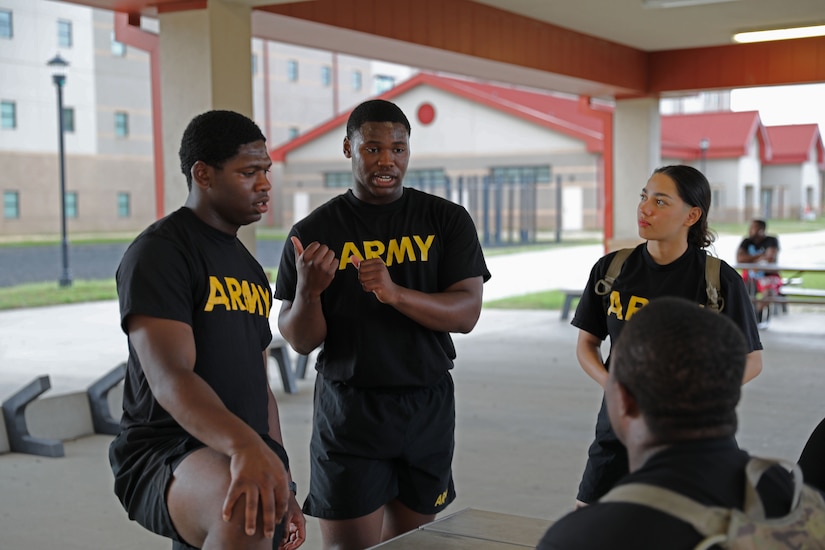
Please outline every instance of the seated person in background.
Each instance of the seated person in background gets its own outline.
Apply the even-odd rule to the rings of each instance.
[[[746,451],[739,449],[734,438],[737,426],[736,406],[739,402],[747,351],[744,338],[735,324],[728,318],[680,298],[664,297],[653,301],[632,315],[614,349],[604,395],[611,425],[628,452],[630,473],[617,483],[617,488],[634,481],[669,489],[705,505],[743,509],[745,469],[750,457]],[[615,548],[641,550],[671,550],[692,549],[704,538],[691,525],[663,512],[638,504],[600,501],[569,513],[551,526],[537,546],[542,550]],[[781,467],[770,467],[757,487],[768,518],[789,513],[793,490],[792,480]]]
[[[776,263],[779,250],[778,237],[766,235],[766,221],[755,218],[750,225],[748,237],[742,240],[737,250],[736,263]],[[774,295],[779,294],[782,283],[781,275],[776,271],[771,272],[748,270],[743,273],[743,277],[748,287],[754,289],[757,296]],[[759,322],[763,322],[763,315],[764,303],[757,303],[757,318]]]

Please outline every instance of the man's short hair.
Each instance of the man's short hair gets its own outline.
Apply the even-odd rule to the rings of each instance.
[[[663,297],[652,301],[634,314],[624,327],[613,351],[610,368],[614,377],[632,394],[651,432],[659,442],[674,441],[706,432],[717,433],[719,437],[735,434],[737,424],[736,407],[739,402],[747,352],[745,339],[737,325],[726,317],[681,298]]]
[[[357,106],[352,112],[349,117],[346,128],[346,132],[347,138],[351,139],[357,131],[358,132],[363,124],[369,122],[384,122],[399,123],[403,125],[407,131],[408,137],[411,133],[411,126],[406,116],[397,105],[385,100],[376,99],[366,101]]]
[[[198,115],[191,120],[183,134],[179,151],[181,169],[187,180],[187,185],[191,189],[192,180],[191,169],[198,160],[216,168],[222,168],[224,162],[235,156],[243,145],[261,140],[266,141],[265,137],[258,126],[247,117],[236,112],[224,110],[212,110]]]
[[[763,230],[766,230],[766,221],[761,219],[755,219],[751,222]]]

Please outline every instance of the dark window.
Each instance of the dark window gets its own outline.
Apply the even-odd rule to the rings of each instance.
[[[362,86],[362,75],[361,71],[355,70],[352,74],[352,89],[356,91],[361,90]]]
[[[115,133],[116,137],[127,137],[129,134],[129,126],[128,113],[124,112],[116,112],[114,116],[115,129]]]
[[[67,218],[78,218],[78,196],[77,192],[65,192],[65,213]]]
[[[495,167],[491,169],[491,175],[494,181],[498,181],[510,183],[546,183],[550,182],[550,167],[546,165],[542,166],[519,166]]]
[[[289,128],[288,133],[288,139],[292,140],[292,139],[296,138],[299,134],[299,128],[294,126]]]
[[[385,75],[374,75],[374,94],[380,94],[391,89],[395,86],[395,78],[391,76]]]
[[[9,219],[16,219],[20,217],[19,193],[16,191],[4,191],[4,218]]]
[[[130,194],[127,192],[118,192],[117,197],[117,214],[119,218],[126,218],[130,217],[131,213],[130,200]]]
[[[12,39],[13,35],[13,25],[12,12],[9,10],[0,10],[0,38]]]
[[[75,132],[75,115],[74,108],[70,107],[63,107],[63,116],[64,132]]]
[[[72,22],[65,20],[58,20],[57,24],[58,36],[58,46],[61,47],[68,48],[72,47]]]
[[[0,104],[0,128],[5,129],[14,129],[17,127],[16,112],[16,103],[12,101],[2,101]]]
[[[295,60],[288,60],[287,64],[288,81],[294,82],[298,80],[298,62]]]
[[[321,82],[323,86],[329,86],[331,83],[331,67],[326,65],[321,67]]]
[[[324,186],[328,188],[348,188],[352,182],[352,172],[346,171],[348,172],[330,172],[324,174]]]

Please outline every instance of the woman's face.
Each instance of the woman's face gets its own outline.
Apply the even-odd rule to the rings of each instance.
[[[673,241],[686,242],[689,228],[700,219],[702,210],[698,207],[692,207],[680,198],[676,184],[671,177],[662,173],[654,173],[642,190],[640,202],[637,208],[637,220],[639,237],[649,241]]]

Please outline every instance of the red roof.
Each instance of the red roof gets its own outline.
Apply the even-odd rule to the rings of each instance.
[[[817,124],[803,124],[799,125],[770,126],[767,130],[772,147],[773,156],[765,164],[797,164],[808,162],[812,148],[816,150],[816,161],[821,169],[825,169],[825,147]]]
[[[690,160],[700,159],[702,153],[700,145],[703,139],[707,139],[706,158],[713,159],[741,157],[747,155],[747,149],[753,138],[757,137],[762,146],[763,158],[766,150],[770,148],[770,141],[757,111],[735,112],[723,111],[691,114],[667,115],[661,116],[661,130],[662,136],[661,153],[662,157]]]
[[[390,100],[418,86],[427,85],[493,108],[558,132],[584,141],[591,152],[601,152],[603,147],[602,123],[599,118],[579,112],[578,98],[568,98],[546,92],[537,92],[521,89],[476,82],[426,73],[419,73],[377,97]],[[346,123],[349,113],[344,113],[303,134],[287,143],[271,151],[270,155],[274,161],[283,161],[289,152]]]
[[[663,157],[688,161],[700,159],[702,155],[701,143],[707,139],[706,159],[738,158],[746,155],[755,137],[760,147],[760,158],[764,164],[797,163],[805,162],[811,146],[816,144],[820,169],[825,169],[825,150],[816,124],[765,128],[757,111],[734,112],[721,111],[692,114],[666,115],[661,116],[661,153]],[[547,92],[527,90],[498,84],[485,83],[425,73],[420,73],[377,97],[390,100],[418,86],[430,86],[484,105],[585,142],[589,152],[600,153],[603,149],[602,119],[581,109],[579,100]],[[289,152],[346,123],[349,113],[344,113],[279,147],[270,152],[274,161],[283,161]]]

